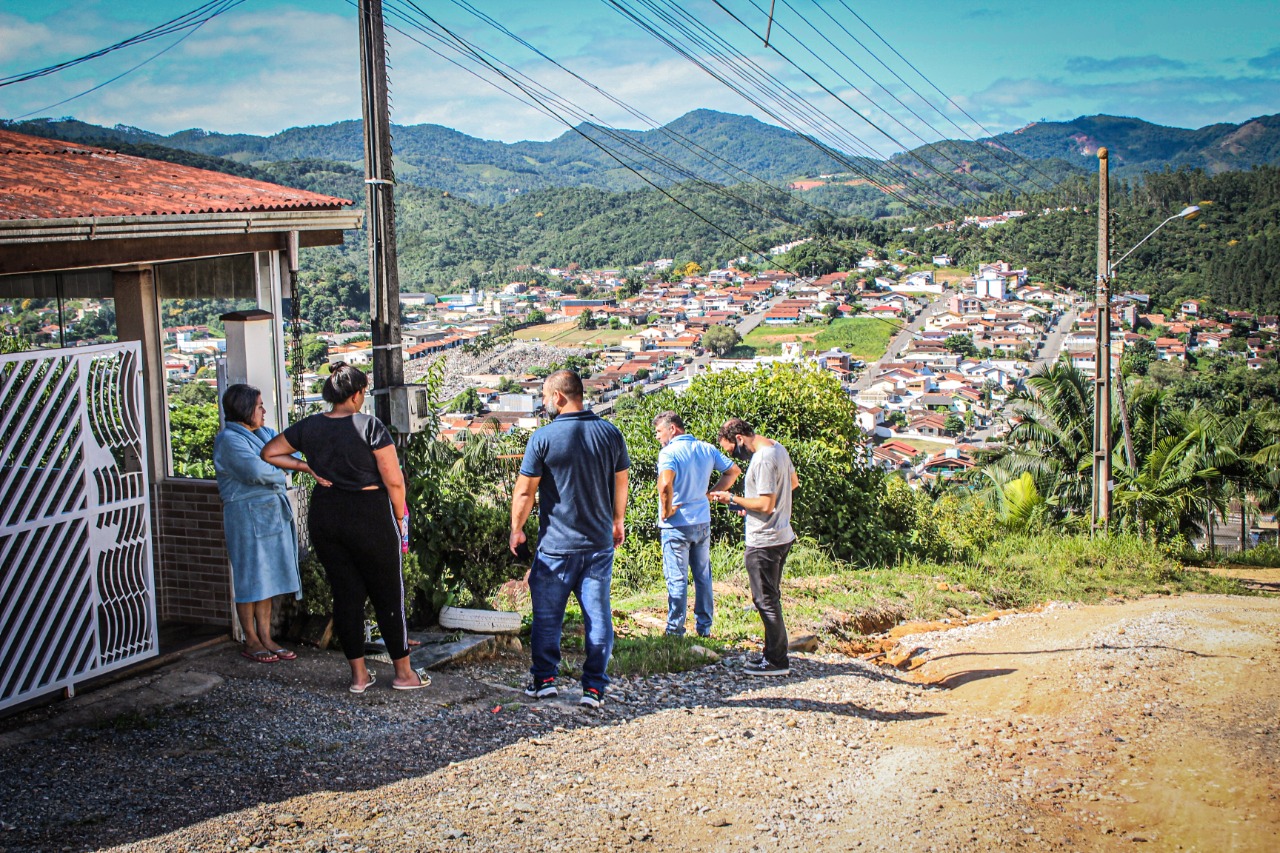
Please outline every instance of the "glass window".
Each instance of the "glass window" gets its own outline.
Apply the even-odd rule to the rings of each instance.
[[[110,272],[88,271],[0,277],[0,353],[110,343],[117,341],[116,316]]]
[[[213,440],[219,428],[216,361],[225,354],[226,336],[220,317],[229,312],[257,308],[252,254],[159,265],[156,269],[160,327],[172,476],[211,480],[215,475],[212,460]]]

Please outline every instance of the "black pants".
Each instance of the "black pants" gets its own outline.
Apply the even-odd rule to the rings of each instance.
[[[780,584],[786,559],[792,543],[763,547],[747,547],[745,551],[745,564],[749,580],[753,602],[763,622],[765,638],[764,657],[769,664],[782,668],[788,668],[788,639],[782,613]]]
[[[408,656],[407,633],[399,532],[386,491],[347,491],[317,486],[312,492],[309,516],[309,531],[314,550],[324,568],[332,591],[335,629],[346,657],[351,660],[364,657],[364,619],[366,598],[372,602],[378,625],[390,657],[395,660]]]

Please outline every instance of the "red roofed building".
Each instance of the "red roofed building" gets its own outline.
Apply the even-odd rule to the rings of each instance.
[[[132,639],[130,648],[100,662],[96,652],[82,652],[91,663],[14,695],[0,694],[0,708],[158,653],[159,623],[204,623],[231,632],[234,622],[230,573],[225,552],[218,492],[214,481],[183,476],[190,460],[171,450],[162,303],[169,299],[233,299],[256,307],[227,314],[226,382],[247,382],[261,389],[269,427],[287,426],[291,410],[290,377],[286,374],[283,323],[299,248],[342,244],[344,231],[359,227],[361,215],[347,200],[231,175],[118,153],[104,148],[30,136],[0,129],[0,299],[50,298],[112,301],[119,343],[17,354],[5,359],[68,364],[86,357],[120,366],[109,377],[128,377],[123,404],[89,391],[59,399],[67,388],[49,386],[50,402],[92,420],[103,416],[120,420],[125,430],[113,452],[84,451],[104,486],[83,488],[75,524],[60,497],[26,519],[31,529],[67,530],[60,552],[17,556],[5,567],[18,573],[14,589],[40,590],[37,575],[55,564],[63,583],[88,590],[99,560],[120,561],[116,579],[128,578],[127,607],[85,597],[86,606],[119,611],[115,630]],[[18,631],[16,657],[42,656],[48,648],[86,648],[78,638],[90,636],[75,604],[57,623],[72,626],[71,636],[37,626],[0,624],[0,629]],[[74,465],[36,467],[0,487],[0,506],[13,506],[12,488],[30,488],[27,477],[44,477],[51,495],[62,494]],[[4,431],[44,429],[41,407],[21,407]],[[133,513],[125,523],[104,521],[109,513]],[[0,512],[0,539],[11,534]]]

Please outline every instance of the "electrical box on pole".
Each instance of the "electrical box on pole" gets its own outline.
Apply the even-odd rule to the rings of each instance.
[[[359,0],[362,100],[368,216],[370,307],[371,334],[373,347],[373,369],[372,380],[375,415],[385,423],[392,424],[391,390],[403,385],[403,355],[401,347],[400,304],[395,227],[394,182],[388,101],[386,58],[386,39],[381,0]]]

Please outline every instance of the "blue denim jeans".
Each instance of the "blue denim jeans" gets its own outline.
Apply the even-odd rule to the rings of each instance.
[[[695,622],[697,633],[702,636],[710,635],[714,612],[710,556],[710,524],[692,525],[661,528],[661,539],[663,559],[663,570],[668,593],[668,615],[666,633],[680,636],[684,635],[687,606],[688,578],[692,573],[695,595]]]
[[[577,599],[583,613],[586,657],[581,680],[583,688],[595,688],[603,692],[609,680],[606,672],[614,641],[610,595],[614,550],[610,548],[602,551],[559,554],[536,552],[529,579],[533,618],[531,635],[532,677],[536,681],[557,675],[561,659],[561,638],[566,605],[571,592]]]

